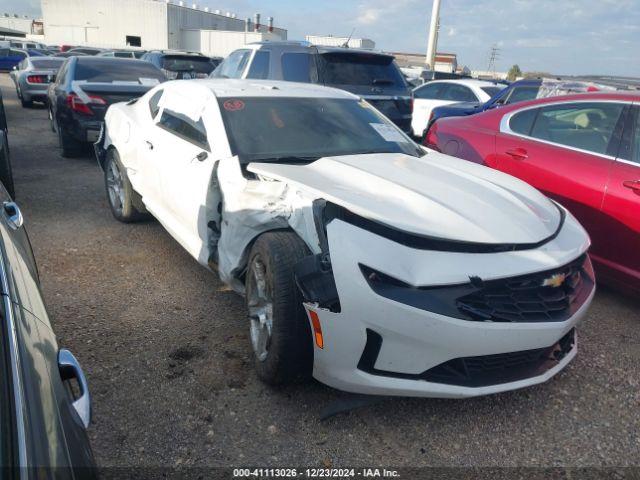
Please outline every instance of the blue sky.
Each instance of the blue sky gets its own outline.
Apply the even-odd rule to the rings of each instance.
[[[500,49],[498,69],[506,70],[516,62],[525,71],[545,71],[558,74],[602,74],[640,76],[640,0],[442,0],[439,51],[458,53],[459,62],[473,69],[487,68],[490,46],[496,43]],[[289,39],[303,38],[305,34],[320,34],[347,35],[355,28],[355,36],[371,38],[377,42],[378,49],[421,53],[426,50],[427,27],[431,12],[432,0],[269,0],[187,0],[214,9],[236,12],[241,19],[260,11],[265,16],[274,15],[277,25],[289,29]],[[0,0],[0,11],[39,15],[40,0]]]

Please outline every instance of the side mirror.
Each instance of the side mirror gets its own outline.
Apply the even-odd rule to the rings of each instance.
[[[196,159],[201,162],[205,161],[208,157],[208,153],[206,151],[202,151],[201,153],[196,156]]]

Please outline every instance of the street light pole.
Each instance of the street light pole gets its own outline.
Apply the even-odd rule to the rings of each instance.
[[[430,26],[428,44],[426,59],[426,63],[428,67],[432,70],[434,70],[434,66],[437,47],[437,43],[439,20],[440,0],[433,0],[433,5]]]

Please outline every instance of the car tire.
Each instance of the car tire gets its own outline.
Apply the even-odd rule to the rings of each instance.
[[[125,223],[130,223],[140,221],[146,219],[149,215],[143,210],[141,197],[133,188],[128,178],[126,171],[119,158],[118,152],[115,148],[111,148],[107,153],[106,159],[104,165],[104,179],[108,202],[113,216],[119,221]]]
[[[19,89],[18,92],[18,96],[20,100],[21,104],[23,108],[32,108],[33,106],[33,101],[29,100],[25,100],[23,96],[20,91]]]
[[[58,124],[56,124],[56,131],[57,131],[59,147],[61,148],[62,152],[62,156],[66,158],[72,158],[76,157],[79,153],[81,148],[81,143],[73,138]]]
[[[294,279],[294,266],[310,252],[306,245],[294,232],[284,231],[263,233],[255,242],[250,252],[245,284],[246,288],[246,304],[250,322],[250,335],[256,372],[261,381],[271,385],[285,384],[306,379],[311,375],[313,363],[313,348],[311,331],[307,315],[303,306],[303,299]]]
[[[8,148],[0,150],[0,180],[11,197],[13,199],[15,199],[15,190],[10,157],[8,152]]]

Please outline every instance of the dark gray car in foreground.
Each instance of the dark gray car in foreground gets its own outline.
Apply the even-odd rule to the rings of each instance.
[[[8,480],[27,478],[47,479],[52,478],[74,479],[95,478],[95,465],[86,430],[91,418],[91,404],[87,383],[79,363],[69,351],[58,347],[41,295],[37,269],[19,207],[12,200],[0,184],[0,453],[0,478]]]

